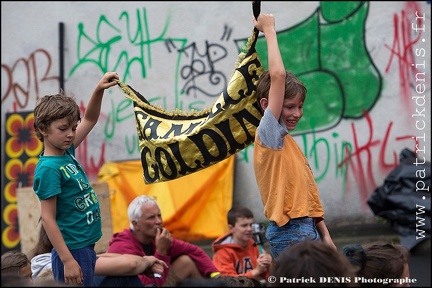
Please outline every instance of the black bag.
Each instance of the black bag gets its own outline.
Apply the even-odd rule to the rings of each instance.
[[[367,202],[374,214],[390,221],[392,229],[400,235],[400,240],[401,244],[410,250],[423,241],[430,238],[431,226],[430,222],[431,206],[431,201],[429,188],[431,184],[431,164],[428,160],[423,164],[416,165],[413,163],[424,163],[423,159],[416,159],[415,153],[406,148],[400,153],[399,160],[400,163],[385,179],[384,185],[377,188],[370,196]],[[416,173],[420,170],[424,170],[425,178],[420,178]],[[416,185],[425,188],[417,191]]]

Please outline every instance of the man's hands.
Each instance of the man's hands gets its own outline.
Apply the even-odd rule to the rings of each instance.
[[[157,233],[155,238],[156,250],[159,253],[165,255],[167,255],[169,249],[171,245],[172,239],[172,237],[170,233],[167,229],[163,228],[158,228]]]
[[[149,277],[157,277],[154,275],[162,275],[164,270],[164,268],[168,268],[168,266],[164,261],[157,258],[153,256],[144,256],[149,263],[149,268],[147,268],[144,272],[145,275]]]

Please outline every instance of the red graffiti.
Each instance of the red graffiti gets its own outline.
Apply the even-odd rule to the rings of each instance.
[[[83,167],[90,181],[97,180],[97,176],[99,172],[100,168],[101,168],[105,161],[105,143],[102,142],[100,145],[100,149],[95,149],[96,151],[100,151],[99,161],[96,161],[94,157],[89,157],[88,153],[89,149],[88,144],[88,140],[89,134],[76,150],[76,155],[77,159]],[[81,100],[80,105],[81,114],[84,115],[86,108]],[[94,147],[97,145],[91,145]]]
[[[51,81],[59,82],[59,76],[50,76],[50,72],[52,72],[52,62],[51,57],[47,51],[48,50],[38,49],[31,54],[27,59],[23,58],[19,58],[10,68],[7,64],[2,64],[2,83],[7,85],[1,98],[2,103],[10,96],[14,98],[14,111],[10,112],[15,112],[19,109],[25,108],[28,106],[30,97],[35,97],[37,101],[40,97],[41,85]],[[52,83],[48,83],[47,84],[52,85]]]
[[[411,88],[410,79],[415,79],[415,75],[418,71],[418,70],[415,64],[415,58],[413,48],[414,44],[419,42],[423,32],[421,29],[413,29],[413,27],[423,27],[424,23],[423,18],[415,16],[417,15],[423,15],[418,2],[412,1],[408,1],[405,10],[401,10],[401,17],[395,14],[393,18],[394,32],[394,38],[391,48],[388,44],[384,46],[391,51],[390,58],[385,70],[388,73],[395,57],[398,60],[399,74],[401,88],[402,104],[409,108],[413,105],[410,100],[412,86]]]
[[[80,163],[83,167],[90,181],[98,180],[97,179],[97,177],[100,169],[104,163],[105,161],[105,143],[101,143],[100,147],[101,148],[96,150],[100,151],[100,154],[99,161],[97,162],[94,157],[89,157],[88,152],[88,140],[86,137],[83,142],[81,144],[76,150],[77,154],[77,158]]]
[[[393,124],[393,122],[390,122],[382,139],[373,138],[374,133],[374,129],[371,117],[367,112],[364,115],[367,122],[369,130],[366,136],[364,132],[359,138],[355,124],[356,123],[351,123],[353,138],[353,142],[352,151],[348,151],[347,147],[345,152],[348,156],[344,159],[342,164],[348,165],[350,169],[348,170],[347,177],[347,184],[348,182],[348,173],[354,179],[356,187],[359,191],[360,200],[361,204],[366,206],[369,195],[382,183],[376,184],[375,175],[380,176],[375,172],[379,172],[386,175],[393,169],[399,165],[398,156],[399,151],[388,151],[389,147],[387,145],[391,139],[391,135]],[[413,141],[413,135],[396,136],[393,141],[403,141],[408,140]],[[377,167],[374,167],[374,159],[376,155],[374,151],[377,147],[379,148],[378,163]],[[390,160],[386,159],[386,155],[390,152],[391,158]],[[415,145],[418,143],[413,143],[412,150],[415,151]],[[359,143],[359,139],[365,140],[365,143]],[[346,190],[350,190],[348,186]]]

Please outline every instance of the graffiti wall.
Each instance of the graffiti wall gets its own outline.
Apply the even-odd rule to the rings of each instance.
[[[2,251],[19,245],[17,222],[16,188],[32,184],[32,173],[41,145],[36,141],[32,129],[32,111],[38,99],[47,94],[56,94],[61,88],[76,98],[83,111],[96,84],[106,71],[117,71],[122,81],[132,86],[154,104],[168,110],[202,110],[211,106],[228,83],[239,51],[253,30],[251,1],[209,2],[157,2],[153,1],[89,2],[58,1],[54,2],[25,2],[2,1],[1,105],[2,201]],[[419,172],[431,156],[430,94],[431,64],[430,1],[384,2],[320,2],[316,1],[296,2],[262,1],[261,12],[275,14],[279,43],[286,68],[294,72],[309,87],[303,117],[293,135],[307,156],[319,187],[328,225],[349,221],[374,221],[374,216],[367,204],[368,197],[398,164],[399,153],[405,148],[415,151],[420,159]],[[90,179],[96,181],[99,170],[104,162],[139,159],[140,155],[132,104],[118,88],[106,91],[98,124],[77,151],[77,158],[84,167]],[[258,221],[263,220],[262,207],[253,172],[253,144],[236,154],[234,201],[252,208]],[[256,47],[263,64],[267,66],[267,50],[261,33]],[[418,193],[429,193],[429,187],[419,187]]]

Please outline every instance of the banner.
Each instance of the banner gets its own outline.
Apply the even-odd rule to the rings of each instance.
[[[255,48],[258,32],[254,27],[252,35],[239,55],[233,73],[227,86],[212,107],[202,111],[183,112],[178,110],[169,112],[150,104],[147,99],[129,85],[118,80],[118,84],[127,98],[131,99],[133,103],[140,150],[144,181],[148,184],[176,179],[206,168],[231,156],[253,143],[256,129],[263,115],[256,100],[256,88],[257,82],[264,70]]]

